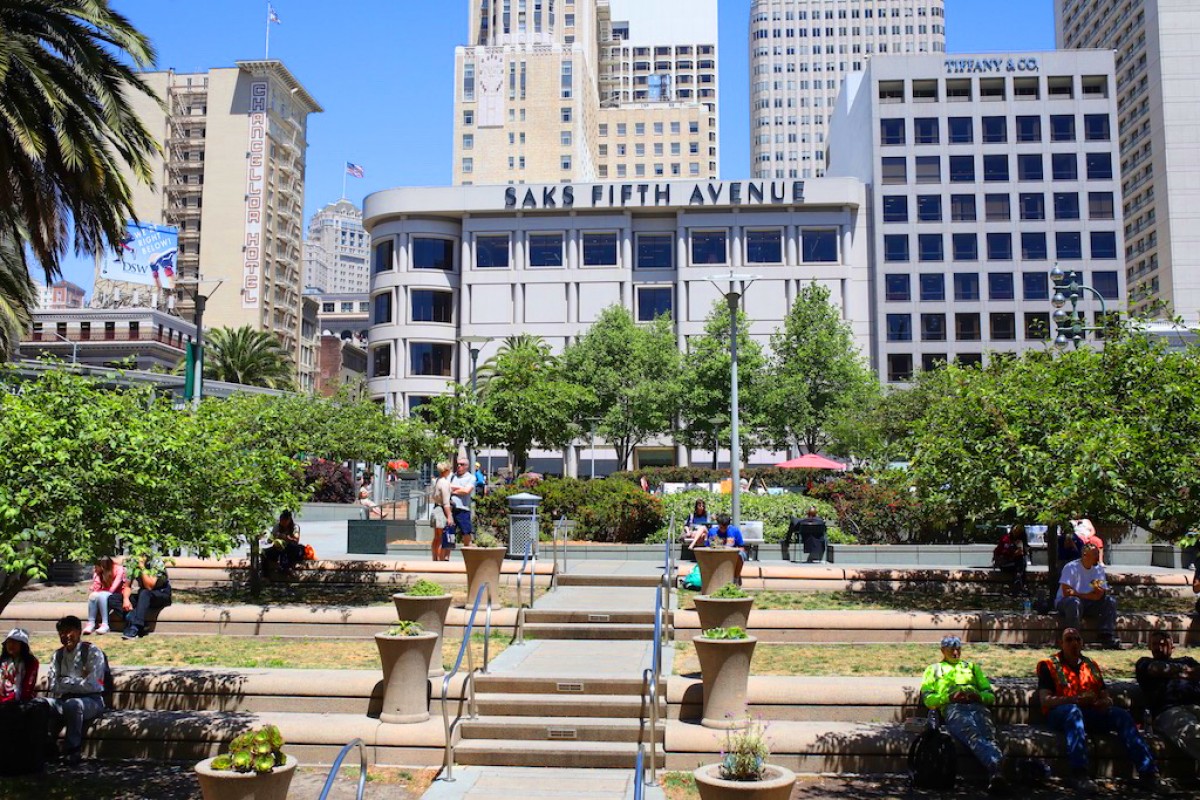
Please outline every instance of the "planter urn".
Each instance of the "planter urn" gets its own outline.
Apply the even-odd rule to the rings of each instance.
[[[783,767],[766,764],[764,778],[757,781],[739,781],[720,779],[720,764],[709,764],[697,768],[693,773],[701,800],[789,800],[797,777],[795,773]]]
[[[734,582],[736,565],[741,557],[740,552],[737,548],[717,547],[701,547],[693,550],[701,572],[701,594],[708,595],[716,591],[725,585]]]
[[[288,755],[284,764],[265,774],[218,771],[211,769],[212,758],[199,762],[194,769],[198,779],[203,800],[286,800],[291,781],[298,762],[296,758]]]
[[[392,597],[398,613],[398,619],[402,621],[413,621],[419,623],[424,631],[436,634],[439,640],[431,651],[428,674],[430,678],[444,676],[440,647],[444,634],[445,621],[452,602],[452,594],[447,594],[428,596],[416,596],[403,593],[394,593]]]
[[[751,660],[757,641],[752,635],[742,639],[712,639],[702,635],[694,637],[693,641],[700,664],[703,687],[703,707],[701,725],[705,727],[725,730],[745,727],[747,689]]]
[[[380,718],[381,723],[404,724],[422,722],[429,719],[429,666],[433,651],[437,648],[440,637],[436,633],[424,632],[411,636],[376,634],[375,639],[382,662],[385,689]]]
[[[723,628],[738,627],[744,629],[748,629],[748,618],[754,602],[753,597],[739,598],[716,598],[704,595],[696,595],[693,600],[699,619],[701,632],[714,628]]]
[[[499,596],[499,587],[501,568],[507,548],[501,547],[482,548],[478,547],[463,547],[461,550],[466,567],[468,579],[468,592],[465,606],[468,610],[472,608],[480,588],[485,584],[490,584],[493,609],[500,607]]]

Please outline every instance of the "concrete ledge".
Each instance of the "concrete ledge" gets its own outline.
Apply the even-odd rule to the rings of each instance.
[[[348,561],[323,561],[307,562],[297,571],[295,583],[345,584],[352,585],[404,585],[423,577],[445,584],[466,585],[466,571],[460,557],[448,562],[436,562],[417,559],[407,561],[363,559]],[[247,584],[249,576],[249,561],[243,558],[208,560],[192,558],[177,558],[169,571],[172,585],[182,588],[205,587],[236,583]],[[533,572],[540,577],[549,577],[553,572],[553,564],[543,560],[535,563]],[[520,562],[505,562],[501,574],[512,577],[514,585],[520,566]]]

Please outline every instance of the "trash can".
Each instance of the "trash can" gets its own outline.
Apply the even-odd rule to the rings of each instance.
[[[542,497],[528,493],[517,493],[506,498],[509,508],[509,530],[507,558],[514,559],[523,559],[527,547],[532,543],[531,556],[536,558],[538,542],[538,508],[542,501]]]

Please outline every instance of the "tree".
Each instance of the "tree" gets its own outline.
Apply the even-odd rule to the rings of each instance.
[[[830,427],[848,413],[863,409],[879,395],[879,383],[854,343],[852,331],[830,300],[829,288],[813,282],[802,288],[780,331],[772,337],[771,381],[765,397],[767,435],[776,448],[804,447],[810,454],[823,450],[830,442]]]
[[[48,283],[60,276],[60,261],[72,243],[77,253],[95,254],[120,247],[127,220],[135,217],[130,185],[122,173],[126,168],[140,183],[153,184],[152,157],[160,148],[130,106],[131,95],[155,95],[132,68],[153,65],[155,55],[149,40],[103,0],[13,0],[0,3],[0,176],[0,297],[0,333],[6,336],[30,309],[33,288],[26,259],[26,247],[42,268]],[[9,351],[0,345],[0,359]]]
[[[562,371],[569,379],[589,392],[591,398],[579,410],[579,418],[596,420],[596,432],[615,447],[618,469],[625,469],[634,449],[652,437],[670,432],[679,400],[680,384],[680,358],[669,316],[662,316],[647,325],[637,325],[627,310],[619,306],[612,306],[604,311],[582,339],[566,349],[562,357]]]
[[[19,241],[15,237],[0,235],[0,362],[7,360],[7,356],[14,350],[20,339],[21,332],[28,326],[31,320],[30,310],[37,304],[36,290],[25,265]]]
[[[705,324],[705,334],[690,340],[688,353],[683,356],[678,439],[691,448],[714,448],[713,465],[717,465],[715,449],[731,446],[731,357],[729,345],[730,321],[728,306],[723,300],[715,303]],[[749,324],[743,311],[738,311],[738,325],[740,436],[743,454],[749,452],[762,427],[762,396],[765,361],[761,346],[749,334]]]
[[[294,368],[289,354],[284,350],[275,334],[268,331],[256,330],[247,325],[239,328],[217,328],[208,332],[204,350],[204,376],[208,379],[250,386],[280,389],[291,389],[294,384]]]
[[[571,442],[578,430],[573,423],[578,407],[589,399],[587,391],[563,378],[558,361],[551,353],[549,345],[539,337],[524,335],[508,339],[480,371],[480,399],[491,420],[490,428],[482,433],[481,443],[508,449],[516,472],[524,472],[532,447],[561,448]]]
[[[938,392],[929,394],[925,413],[919,421],[913,473],[922,495],[948,503],[962,518],[1016,519],[1054,524],[1079,516],[1136,524],[1166,539],[1179,539],[1200,521],[1200,414],[1200,347],[1173,352],[1135,331],[1113,331],[1102,352],[1087,348],[1060,354],[1037,351],[981,369],[944,368]]]
[[[496,423],[489,410],[472,391],[470,387],[455,383],[451,394],[435,396],[414,411],[414,415],[427,422],[434,432],[457,443],[463,443],[470,449],[476,449]]]

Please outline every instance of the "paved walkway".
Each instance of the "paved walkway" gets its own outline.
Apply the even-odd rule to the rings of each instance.
[[[436,781],[421,797],[425,800],[513,800],[519,798],[594,798],[608,800],[619,798],[630,800],[634,797],[634,775],[632,770],[609,770],[499,767],[461,767],[455,770],[455,782]],[[645,798],[659,800],[666,797],[660,787],[646,787]]]

